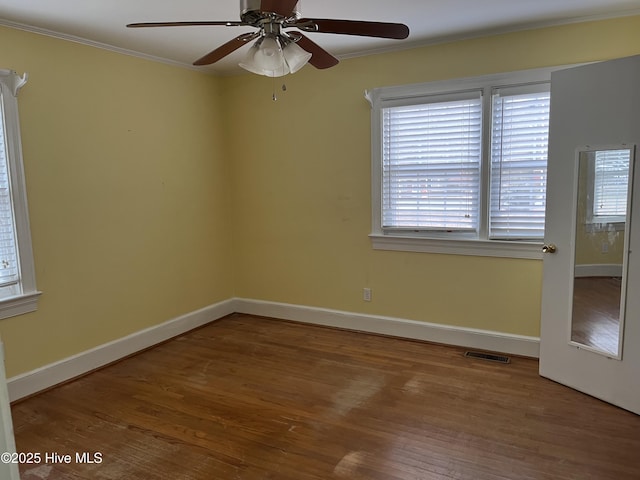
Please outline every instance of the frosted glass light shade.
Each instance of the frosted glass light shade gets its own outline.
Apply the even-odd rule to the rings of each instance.
[[[256,42],[250,49],[245,58],[238,66],[253,73],[273,77],[278,77],[283,76],[289,73],[289,67],[288,67],[280,44],[277,38],[267,36],[260,41]]]
[[[309,60],[312,56],[312,54],[306,51],[299,46],[295,42],[291,42],[284,47],[283,54],[289,69],[290,73],[294,73],[301,69]]]
[[[280,40],[274,36],[266,36],[257,41],[250,49],[242,62],[238,63],[240,67],[248,71],[253,73],[270,77],[280,77],[290,73],[295,73],[305,65],[313,55],[300,47],[294,42],[289,42],[282,49]]]

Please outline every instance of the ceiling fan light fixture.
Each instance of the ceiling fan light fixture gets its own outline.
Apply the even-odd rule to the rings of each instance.
[[[252,73],[272,77],[279,77],[296,72],[306,65],[313,55],[303,49],[293,41],[289,39],[283,39],[274,35],[267,35],[258,40],[249,50],[243,61],[239,63],[240,67]],[[284,44],[284,48],[280,45]]]
[[[258,40],[250,49],[243,61],[238,65],[242,68],[250,72],[270,77],[278,77],[286,75],[290,72],[280,42],[276,36],[269,35]]]

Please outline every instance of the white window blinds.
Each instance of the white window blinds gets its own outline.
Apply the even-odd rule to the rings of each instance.
[[[439,231],[478,231],[480,165],[481,155],[482,103],[481,91],[450,95],[428,97],[419,105],[399,106],[382,109],[383,120],[382,149],[382,228],[387,229],[397,229]]]
[[[630,152],[627,148],[622,150],[607,150],[597,151],[595,155],[595,166],[593,200],[593,222],[597,222],[625,221],[627,206]]]
[[[544,237],[548,138],[550,94],[548,84],[494,89],[492,97],[492,127],[489,208],[489,239],[539,239]]]
[[[7,159],[5,138],[6,138],[5,130],[4,113],[1,108],[2,102],[0,102],[0,287],[17,284],[19,280],[18,260],[16,239],[10,180],[10,174]]]

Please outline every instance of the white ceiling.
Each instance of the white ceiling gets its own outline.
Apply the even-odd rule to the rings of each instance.
[[[408,24],[411,32],[408,40],[385,40],[351,36],[315,33],[307,35],[339,59],[373,52],[418,46],[445,40],[519,29],[640,13],[640,0],[347,0],[300,0],[301,12],[304,17],[395,22]],[[204,20],[239,20],[239,0],[233,0],[45,0],[0,0],[0,25],[6,25],[113,48],[188,66],[195,60],[241,33],[254,31],[251,27],[228,27],[224,26],[127,29],[124,25],[134,22]],[[212,66],[199,68],[212,73],[226,74],[238,72],[237,63],[244,55],[245,47]]]

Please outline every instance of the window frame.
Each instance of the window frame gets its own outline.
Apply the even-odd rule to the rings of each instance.
[[[457,179],[471,177],[479,182],[481,172],[480,167],[482,131],[482,89],[475,89],[452,92],[444,95],[436,94],[405,104],[386,106],[380,109],[381,119],[381,143],[385,135],[384,125],[386,117],[404,116],[402,113],[388,112],[388,107],[402,109],[409,106],[410,116],[416,115],[429,117],[433,114],[446,124],[462,121],[461,125],[449,126],[448,136],[454,136],[459,145],[463,145],[460,150],[454,148],[454,156],[444,155],[432,142],[438,143],[439,138],[431,138],[425,142],[437,152],[435,160],[426,152],[420,157],[428,166],[429,176],[435,175],[437,185],[452,172]],[[451,190],[457,193],[466,190],[465,180],[450,188],[447,178],[447,187],[444,192],[438,192],[433,200],[436,211],[430,212],[437,216],[443,216],[446,220],[430,222],[431,226],[424,225],[422,229],[423,235],[435,238],[452,236],[452,231],[457,238],[475,238],[475,230],[473,224],[463,219],[462,214],[472,211],[474,215],[479,212],[477,206],[480,199],[477,195],[470,203],[474,205],[473,211],[458,207],[451,212],[452,216],[445,216],[446,206]],[[384,155],[381,149],[381,179],[382,183],[381,218],[381,228],[390,233],[397,232],[404,235],[413,231],[415,227],[398,225],[384,227],[385,221],[382,205],[397,202],[401,204],[402,200],[386,193],[393,188],[391,179],[386,183],[384,173],[403,166],[385,164]],[[398,217],[395,223],[402,223],[401,208],[391,208],[390,217]],[[401,162],[405,167],[416,168],[415,158],[412,156],[408,164]],[[454,120],[449,120],[449,110],[453,110]],[[441,113],[447,116],[447,121],[440,117]],[[419,210],[411,210],[412,214],[418,214]],[[477,159],[478,163],[468,161],[470,159]],[[395,146],[387,144],[387,149]],[[467,161],[460,160],[464,155]],[[415,111],[414,106],[418,106],[418,112]],[[429,216],[424,220],[429,220],[433,217]],[[435,105],[435,110],[429,109]],[[475,222],[480,223],[476,217]],[[438,123],[436,128],[442,124]]]
[[[20,76],[13,70],[0,69],[0,99],[4,116],[5,150],[9,173],[19,266],[19,280],[17,292],[9,296],[0,297],[0,319],[19,315],[37,310],[37,303],[41,292],[37,290],[28,211],[25,176],[24,172],[19,118],[18,114],[17,93],[27,80],[27,74]]]
[[[497,88],[504,88],[522,85],[542,83],[550,83],[551,73],[568,66],[552,67],[424,83],[376,88],[365,92],[365,96],[371,106],[371,133],[372,229],[369,236],[374,249],[431,253],[533,259],[542,259],[542,239],[534,241],[508,240],[489,239],[489,194],[491,150],[491,121],[484,116],[492,110],[492,92]],[[435,95],[448,95],[483,89],[482,102],[483,119],[482,130],[482,141],[480,184],[480,212],[479,229],[477,237],[434,232],[422,232],[382,229],[382,128],[382,112],[384,108],[423,103]]]

